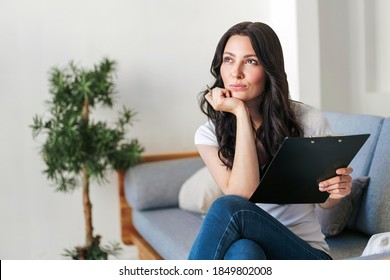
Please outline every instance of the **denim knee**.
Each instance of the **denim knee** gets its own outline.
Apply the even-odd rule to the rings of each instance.
[[[239,239],[232,244],[227,251],[224,257],[225,260],[262,260],[266,259],[266,256],[262,248],[255,242],[249,239]]]
[[[242,197],[235,195],[223,195],[216,199],[209,209],[208,213],[217,212],[221,214],[221,212],[226,212],[232,214],[236,213],[235,212],[255,206],[253,203]]]

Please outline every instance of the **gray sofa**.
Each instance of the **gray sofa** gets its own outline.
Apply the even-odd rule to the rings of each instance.
[[[131,217],[122,215],[122,240],[128,239],[127,244],[133,243],[137,245],[139,249],[140,258],[154,259],[186,259],[193,242],[202,223],[202,215],[183,210],[178,207],[178,196],[181,186],[187,179],[204,165],[200,157],[191,157],[168,160],[161,160],[141,164],[129,170],[125,175],[124,196],[126,201],[132,210]],[[359,204],[354,206],[353,213],[347,225],[340,234],[327,238],[333,258],[338,259],[354,258],[361,255],[370,237],[375,234],[385,232],[390,232],[390,119],[377,116],[327,112],[326,115],[335,134],[351,134],[370,133],[370,137],[350,165],[354,168],[353,177],[366,176],[370,178],[369,184],[363,193]]]

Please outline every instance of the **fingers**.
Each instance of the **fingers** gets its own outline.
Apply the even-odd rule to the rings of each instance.
[[[339,176],[340,178],[337,183],[332,183],[326,186],[323,186],[323,184],[320,184],[319,190],[324,192],[342,194],[346,195],[350,194],[352,185],[351,181],[350,176],[345,176],[345,178],[341,179],[342,176]]]
[[[347,175],[339,175],[322,182],[320,182],[319,187],[322,188],[327,188],[331,187],[335,185],[346,183],[350,183],[352,180],[351,176]]]
[[[352,181],[351,175],[350,177],[349,174],[351,174],[353,170],[351,167],[347,167],[345,168],[340,168],[336,170],[336,174],[339,176],[336,176],[327,180],[323,181],[319,183],[319,186],[323,188],[327,187],[331,185],[338,184],[344,182],[348,182]]]
[[[214,110],[218,111],[220,110],[219,107],[221,106],[219,106],[221,102],[221,98],[217,98],[210,92],[205,95],[206,100],[210,103],[209,104],[214,108]]]
[[[347,167],[345,168],[340,168],[336,170],[336,174],[339,175],[348,175],[352,173],[353,171],[352,167]]]
[[[350,194],[351,193],[352,183],[352,177],[348,174],[351,174],[353,170],[350,166],[346,168],[341,168],[336,170],[336,174],[338,174],[338,176],[336,176],[327,180],[323,181],[319,183],[319,190],[325,192],[325,191],[331,194],[331,197],[336,198],[341,198],[346,196]]]
[[[208,101],[211,102],[216,105],[222,103],[224,99],[231,97],[230,93],[228,90],[220,88],[215,88],[213,89],[209,89],[209,91],[205,96]]]
[[[211,92],[209,92],[205,95],[205,99],[212,105],[212,101],[213,101],[212,97]]]
[[[224,112],[233,112],[237,107],[239,104],[239,100],[235,98],[232,98],[231,92],[227,90],[222,88],[214,88],[213,90],[209,89],[209,91],[205,96],[206,99],[209,103],[214,109],[214,110]]]

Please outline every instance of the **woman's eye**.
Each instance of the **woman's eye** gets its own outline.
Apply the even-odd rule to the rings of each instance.
[[[248,59],[247,62],[249,64],[257,65],[259,63],[254,59]]]
[[[223,61],[228,63],[232,62],[232,59],[229,57],[225,57],[224,56]]]

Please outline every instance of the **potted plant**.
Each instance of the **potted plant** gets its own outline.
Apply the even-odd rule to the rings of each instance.
[[[143,147],[139,143],[137,139],[126,140],[127,128],[131,126],[135,113],[130,109],[124,107],[120,113],[117,121],[111,128],[106,122],[91,120],[91,112],[98,106],[113,108],[115,89],[114,77],[116,62],[106,58],[91,69],[86,69],[79,67],[72,62],[65,68],[52,67],[49,80],[51,99],[47,102],[49,117],[36,115],[33,119],[32,129],[34,138],[43,133],[46,137],[40,151],[41,155],[46,165],[44,172],[49,180],[54,182],[58,191],[68,192],[73,190],[78,186],[82,185],[82,199],[85,223],[85,244],[66,251],[66,255],[70,256],[74,259],[107,259],[108,255],[119,253],[120,245],[102,246],[100,242],[101,236],[93,234],[92,205],[90,198],[90,180],[96,180],[101,183],[106,181],[106,174],[108,170],[116,170],[119,174],[123,174],[125,170],[137,164],[143,151]]]

